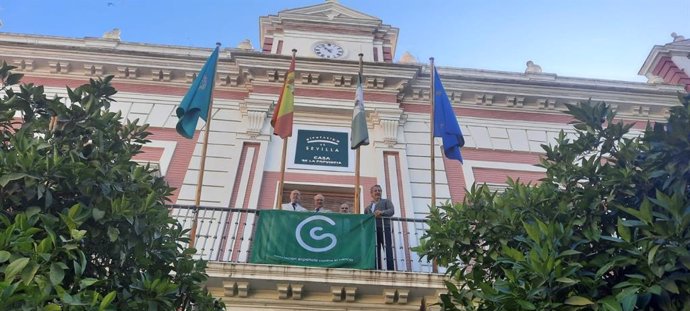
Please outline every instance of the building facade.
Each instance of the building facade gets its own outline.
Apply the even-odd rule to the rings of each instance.
[[[420,310],[437,301],[438,294],[444,290],[443,276],[412,250],[424,232],[424,219],[431,203],[430,116],[430,67],[407,55],[395,62],[398,29],[370,16],[332,1],[290,10],[259,18],[260,38],[256,49],[248,42],[220,51],[201,199],[202,207],[197,245],[202,257],[209,260],[210,291],[225,300],[230,310],[257,308],[268,310]],[[437,202],[461,202],[472,183],[485,183],[497,191],[505,188],[506,177],[536,183],[544,171],[536,166],[543,151],[540,145],[553,143],[559,132],[573,133],[564,104],[587,100],[604,101],[613,106],[620,120],[636,123],[634,130],[642,130],[647,121],[662,121],[672,106],[678,105],[677,92],[690,91],[688,54],[690,42],[677,35],[672,43],[654,48],[639,73],[649,77],[648,83],[572,78],[544,72],[537,65],[529,64],[524,73],[443,67],[437,68],[464,133],[463,164],[443,158],[437,140],[435,158]],[[45,85],[47,91],[66,97],[65,86],[77,87],[91,78],[114,75],[113,84],[119,91],[110,110],[120,110],[125,118],[150,124],[151,140],[136,161],[155,164],[173,188],[171,213],[187,226],[191,223],[190,205],[194,205],[204,132],[202,121],[191,141],[176,134],[176,108],[212,49],[123,42],[115,32],[100,38],[70,38],[0,33],[0,59],[18,67],[17,71],[26,74],[23,82]],[[397,220],[394,230],[395,271],[369,271],[305,267],[256,265],[247,263],[257,210],[273,209],[278,195],[283,140],[273,135],[269,122],[291,59],[292,49],[297,49],[295,93],[294,131],[288,145],[283,201],[293,189],[301,190],[307,208],[313,194],[322,193],[327,197],[326,207],[334,210],[342,203],[354,203],[354,153],[339,145],[343,139],[348,147],[360,53],[364,54],[364,94],[370,145],[362,147],[361,207],[369,202],[368,189],[375,184],[382,184],[384,195],[394,203]]]

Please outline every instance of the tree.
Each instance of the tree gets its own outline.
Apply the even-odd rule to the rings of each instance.
[[[4,94],[0,102],[0,211],[0,310],[164,310],[187,309],[194,305],[203,310],[224,310],[222,303],[213,299],[203,288],[206,263],[192,259],[195,250],[184,248],[186,231],[169,215],[164,202],[172,190],[162,178],[152,175],[153,170],[133,162],[132,157],[140,152],[150,133],[136,121],[123,123],[121,114],[107,110],[116,91],[110,84],[112,76],[96,79],[75,89],[67,89],[68,98],[48,98],[42,86],[28,84],[10,88],[21,80],[21,75],[9,72],[14,68],[3,63],[0,72]]]
[[[486,186],[473,186],[462,204],[445,205],[431,211],[425,241],[419,249],[422,254],[449,268],[448,294],[441,297],[445,310],[534,310],[690,310],[690,96],[681,97],[682,106],[672,107],[668,123],[649,124],[641,136],[627,134],[633,125],[614,121],[614,114],[606,104],[589,102],[566,106],[574,119],[575,135],[560,134],[556,146],[543,146],[545,153],[539,165],[547,170],[545,176],[537,186],[509,180],[509,187],[502,193],[491,193]]]

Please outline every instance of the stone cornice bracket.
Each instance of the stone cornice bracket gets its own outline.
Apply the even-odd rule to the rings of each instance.
[[[457,91],[451,91],[449,95],[449,99],[452,104],[459,104],[461,103],[462,93],[463,92]]]
[[[161,69],[151,69],[152,80],[155,81],[162,81],[167,82],[171,81],[173,77],[172,72],[171,70]]]
[[[255,99],[250,98],[240,102],[239,107],[243,120],[246,125],[246,133],[252,137],[256,137],[260,135],[264,123],[273,101],[269,100]]]
[[[353,76],[349,75],[339,75],[335,74],[337,75],[333,75],[333,82],[334,86],[339,87],[350,87],[353,83]]]
[[[117,67],[118,73],[118,78],[133,79],[137,79],[138,73],[138,69],[134,67],[123,66],[119,66]]]
[[[366,88],[371,89],[383,89],[385,85],[385,78],[379,77],[367,77],[366,80]]]
[[[344,288],[345,296],[345,301],[348,302],[355,302],[356,300],[357,287],[346,287]]]
[[[69,62],[59,61],[50,61],[49,64],[51,73],[65,74],[69,73],[70,69],[70,64]]]
[[[402,102],[406,94],[406,90],[408,89],[409,84],[409,80],[405,79],[404,79],[399,82],[395,88],[397,90],[396,99],[398,103]]]
[[[220,85],[226,86],[230,86],[234,87],[238,86],[239,82],[239,78],[240,76],[239,74],[229,73],[219,73],[220,79]]]
[[[647,106],[637,105],[639,106],[634,106],[632,109],[633,114],[640,116],[648,117],[650,112],[650,108],[651,107]]]
[[[318,73],[309,73],[303,72],[299,75],[301,75],[301,83],[304,84],[313,85],[317,85],[319,84],[319,80],[320,74]]]
[[[409,292],[409,290],[403,289],[384,289],[384,303],[387,304],[407,304],[408,300]]]
[[[266,74],[267,76],[267,81],[270,82],[283,82],[284,80],[286,71],[284,70],[267,70]]]
[[[544,110],[555,110],[556,108],[556,100],[552,99],[538,99],[537,102],[539,109]]]
[[[196,72],[186,72],[185,75],[185,82],[191,84],[196,78],[198,73]]]
[[[506,99],[506,106],[510,107],[523,108],[524,106],[525,97],[521,96],[512,96],[508,95]]]
[[[494,102],[494,95],[490,94],[477,94],[479,95],[475,95],[475,104],[478,105],[488,106],[492,106]]]
[[[412,91],[412,99],[414,100],[418,100],[429,101],[430,97],[430,89],[428,88],[413,88]]]
[[[332,301],[335,302],[339,302],[344,300],[345,296],[345,291],[344,287],[340,286],[333,286],[331,287]]]
[[[101,76],[104,74],[104,70],[102,65],[96,64],[85,64],[83,65],[84,69],[84,75],[89,76]]]
[[[15,60],[14,63],[18,70],[30,72],[34,70],[33,64],[34,64],[33,60],[27,59],[23,59],[19,60]]]
[[[224,297],[239,297],[244,298],[248,297],[249,287],[249,282],[239,282],[227,281],[223,281]]]

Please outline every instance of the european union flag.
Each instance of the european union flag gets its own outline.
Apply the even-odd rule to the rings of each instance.
[[[465,142],[462,133],[448,97],[443,86],[437,71],[434,66],[434,87],[435,91],[434,96],[434,137],[441,137],[443,142],[444,155],[449,159],[459,160],[462,164],[463,160],[460,151],[460,147],[464,146]]]
[[[176,114],[179,118],[176,129],[179,134],[189,139],[193,138],[194,132],[196,128],[199,117],[207,121],[209,106],[211,102],[219,50],[218,45],[210,56],[176,110]]]

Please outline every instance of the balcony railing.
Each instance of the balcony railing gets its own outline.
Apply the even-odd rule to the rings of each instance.
[[[241,263],[248,263],[251,252],[255,225],[262,210],[209,207],[200,207],[198,211],[198,221],[195,247],[199,258],[210,261]],[[424,260],[420,260],[420,256],[412,248],[419,245],[421,238],[428,227],[425,219],[415,219],[391,217],[392,242],[395,271],[426,273],[432,273],[432,264]],[[169,205],[171,215],[181,223],[183,227],[188,229],[192,227],[194,212],[194,206],[178,205]],[[380,252],[384,257],[382,266],[385,267],[385,250]]]

